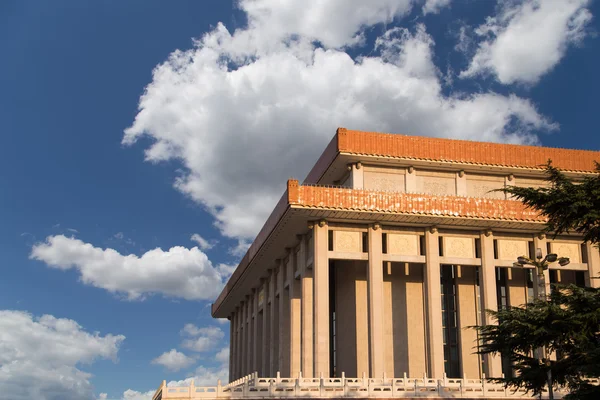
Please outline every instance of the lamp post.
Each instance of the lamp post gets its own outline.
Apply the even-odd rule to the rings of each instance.
[[[546,285],[544,271],[546,271],[551,263],[558,262],[560,266],[565,266],[570,263],[570,259],[567,257],[558,257],[557,254],[552,253],[548,254],[544,257],[540,248],[536,249],[535,259],[531,259],[527,257],[523,256],[518,257],[516,262],[512,265],[515,267],[523,267],[526,265],[531,265],[536,269],[538,285],[538,299],[547,301]],[[547,380],[549,399],[553,400],[552,376],[551,369],[548,367],[547,376]],[[550,363],[546,349],[543,348],[538,351],[540,361],[549,367]]]

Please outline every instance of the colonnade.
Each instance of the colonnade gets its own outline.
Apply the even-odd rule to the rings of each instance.
[[[231,329],[230,381],[256,371],[260,377],[274,377],[278,372],[285,377],[297,377],[300,372],[305,377],[331,376],[332,370],[330,295],[330,259],[337,257],[351,258],[352,254],[332,252],[330,227],[326,221],[310,222],[308,234],[298,236],[299,244],[286,250],[286,256],[276,261],[276,266],[268,270],[262,279],[237,307],[230,317]],[[444,378],[444,342],[442,326],[442,292],[440,266],[454,260],[453,264],[464,259],[444,257],[440,255],[440,234],[434,226],[416,233],[422,238],[424,254],[408,258],[423,260],[424,332],[426,372],[429,377]],[[384,330],[384,276],[386,256],[383,251],[384,229],[378,224],[371,224],[366,230],[367,255],[356,256],[367,264],[368,354],[368,376],[381,378],[386,371]],[[477,241],[477,255],[473,254],[480,271],[478,281],[480,296],[477,320],[484,324],[494,323],[483,310],[496,310],[498,305],[496,268],[499,264],[493,232],[488,230],[477,234],[472,239]],[[598,250],[588,245],[582,251],[587,262],[586,285],[598,286],[600,282],[591,280],[590,276],[600,276],[600,257]],[[502,369],[499,357],[487,355],[483,362],[486,376],[500,376]],[[541,235],[529,235],[533,240],[533,246],[547,252],[547,239]],[[474,352],[465,348],[462,353]]]

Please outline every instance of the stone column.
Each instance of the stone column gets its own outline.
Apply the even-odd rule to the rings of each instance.
[[[486,325],[492,324],[496,321],[484,310],[492,310],[497,311],[496,272],[494,253],[494,238],[491,231],[480,234],[481,252],[481,259],[482,263],[481,268],[480,281],[482,306],[481,315],[481,324]],[[484,357],[486,368],[485,372],[487,377],[500,377],[502,373],[501,357],[498,355],[485,354]]]
[[[290,376],[289,368],[290,364],[289,360],[290,334],[289,309],[290,311],[289,298],[289,291],[285,288],[286,278],[286,264],[285,260],[280,260],[278,276],[277,281],[277,285],[279,289],[279,346],[278,363],[281,376],[286,377]]]
[[[246,369],[248,374],[252,373],[253,362],[252,361],[254,356],[253,351],[253,329],[252,325],[253,317],[253,306],[252,308],[254,294],[254,290],[252,290],[252,294],[249,296],[247,296],[247,352],[246,350],[247,358]]]
[[[405,178],[405,188],[406,192],[413,193],[417,191],[416,173],[415,169],[413,167],[409,167],[406,171]]]
[[[242,309],[241,304],[236,310],[236,317],[237,335],[236,339],[237,343],[236,348],[236,369],[235,371],[236,379],[239,379],[242,375]]]
[[[263,377],[271,377],[270,365],[271,335],[271,311],[270,298],[271,300],[270,278],[267,278],[264,283],[263,312],[263,327],[262,331],[263,335],[262,348],[263,353],[262,358],[262,373]]]
[[[304,377],[313,378],[313,356],[314,342],[313,319],[313,270],[308,268],[307,261],[308,252],[306,239],[303,235],[301,238],[301,250],[299,256],[301,275],[301,304],[302,320],[301,324],[302,334],[302,342],[301,349],[302,353],[301,368]]]
[[[426,255],[426,261],[424,277],[426,292],[427,322],[427,334],[428,356],[429,361],[428,370],[430,377],[438,379],[443,378],[444,370],[444,353],[442,329],[441,292],[439,250],[439,237],[437,228],[433,227],[425,231]]]
[[[352,188],[355,189],[363,189],[364,187],[364,168],[362,168],[362,164],[359,162],[353,164],[349,166],[351,171],[352,184]]]
[[[262,353],[260,348],[259,325],[259,306],[258,308],[259,298],[260,286],[254,291],[253,302],[253,311],[254,319],[253,317],[252,338],[252,351],[253,355],[252,360],[252,372],[258,372],[260,368],[260,356]]]
[[[464,171],[460,170],[462,171],[457,172],[456,175],[456,192],[457,196],[467,196],[468,192],[467,185],[467,178]]]
[[[278,366],[278,338],[279,334],[278,325],[278,317],[276,303],[277,300],[276,295],[276,269],[271,270],[271,276],[269,282],[270,313],[270,344],[269,377],[275,377]]]
[[[289,281],[289,352],[288,356],[289,362],[290,377],[297,377],[301,369],[301,290],[300,288],[302,281],[295,279],[295,271],[298,267],[297,265],[298,261],[302,256],[302,246],[298,254],[293,250],[289,253],[290,261],[287,265],[287,274]]]
[[[314,259],[313,267],[314,281],[314,333],[315,337],[314,348],[314,375],[318,378],[321,374],[325,377],[330,377],[330,331],[329,280],[328,239],[328,229],[327,222],[323,220],[314,225],[313,235],[314,247],[313,245]]]
[[[549,269],[545,270],[543,275],[544,277],[541,281],[535,268],[533,273],[534,289],[534,294],[536,298],[539,296],[539,291],[541,286],[545,286],[545,291],[547,296],[549,296],[551,291],[550,282]],[[534,251],[533,258],[535,259],[537,248],[541,249],[542,254],[542,258],[547,255],[547,240],[545,234],[539,234],[534,237]]]
[[[240,367],[240,371],[239,376],[240,378],[246,375],[247,355],[247,343],[246,336],[247,332],[246,325],[247,306],[245,301],[242,301],[240,308]]]
[[[598,247],[588,242],[585,246],[585,249],[587,257],[588,270],[586,274],[586,286],[596,288],[600,288],[600,253]]]
[[[370,374],[372,378],[382,378],[384,373],[384,344],[383,321],[383,267],[382,244],[382,230],[378,223],[368,227],[368,255],[369,253],[367,284],[368,288],[369,328]]]
[[[230,329],[230,347],[229,364],[229,368],[228,373],[229,381],[232,381],[234,373],[233,371],[234,365],[235,343],[235,328],[234,317],[236,313],[232,312],[229,317]]]

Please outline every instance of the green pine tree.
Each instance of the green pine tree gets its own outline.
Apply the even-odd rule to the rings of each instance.
[[[589,383],[588,378],[600,378],[600,290],[592,288],[581,288],[571,284],[570,286],[554,286],[551,294],[547,300],[537,300],[522,307],[514,307],[498,311],[487,311],[497,320],[497,325],[474,327],[480,332],[480,354],[498,353],[512,362],[515,376],[494,379],[512,388],[526,388],[538,396],[546,386],[549,368],[554,384],[568,388],[570,393],[567,399],[594,400],[600,399],[600,387]],[[546,166],[549,186],[545,188],[508,187],[501,190],[519,200],[529,207],[535,209],[548,218],[546,230],[553,235],[576,231],[587,241],[597,246],[600,242],[600,164],[596,163],[596,173],[575,182],[549,162]],[[545,348],[556,355],[556,360],[548,359],[541,360],[535,356],[535,350]]]

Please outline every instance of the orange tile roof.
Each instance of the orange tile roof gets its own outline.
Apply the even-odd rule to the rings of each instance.
[[[595,161],[600,161],[600,151],[578,150],[507,144],[494,143],[393,134],[349,130],[345,128],[337,128],[337,148],[339,152],[413,159],[446,161],[451,162],[527,168],[539,168],[551,158],[554,166],[564,170],[571,171],[590,172],[595,171]]]
[[[299,185],[298,180],[288,180],[288,201],[290,205],[302,206],[310,208],[323,208],[353,211],[365,211],[448,217],[490,219],[506,221],[539,222],[545,222],[547,218],[540,216],[537,211],[527,208],[520,201],[467,197],[377,191],[336,187],[331,187],[308,185]]]

